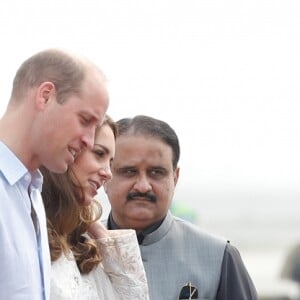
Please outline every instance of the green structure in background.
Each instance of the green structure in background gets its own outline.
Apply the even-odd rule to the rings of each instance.
[[[194,208],[193,208],[182,202],[173,202],[170,208],[171,211],[173,215],[181,218],[195,224],[198,222],[198,216]]]

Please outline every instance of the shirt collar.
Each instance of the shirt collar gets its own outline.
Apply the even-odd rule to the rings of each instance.
[[[41,170],[36,170],[32,172],[31,173],[32,179],[32,183],[33,187],[37,189],[41,192],[42,191],[43,177],[41,172],[39,171]]]
[[[4,143],[0,141],[0,169],[3,175],[6,179],[9,184],[12,185],[14,184],[28,172],[27,168],[25,166],[20,160]]]
[[[142,244],[143,241],[147,235],[155,231],[161,225],[164,220],[164,218],[156,222],[138,233],[137,232],[137,237],[139,244]],[[117,229],[121,229],[115,222],[113,219],[112,214],[112,212],[110,212],[107,223],[108,229],[113,229],[113,230]]]
[[[31,176],[31,182],[33,186],[41,191],[43,179],[41,172],[38,170],[32,171],[30,174],[28,170],[18,157],[0,140],[0,171],[6,179],[9,184],[13,185],[17,182],[24,176],[27,174]]]

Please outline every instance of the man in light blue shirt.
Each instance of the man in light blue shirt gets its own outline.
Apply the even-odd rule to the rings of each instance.
[[[41,197],[42,177],[38,169],[42,165],[54,172],[63,173],[74,160],[75,155],[84,148],[93,148],[95,128],[101,123],[108,107],[109,102],[104,77],[100,70],[86,59],[80,58],[56,49],[50,49],[38,53],[26,60],[18,70],[14,79],[11,97],[6,110],[0,122],[0,245],[1,261],[0,284],[0,299],[16,300],[23,299],[29,300],[49,299],[50,261],[45,213]]]
[[[1,192],[0,211],[0,241],[1,255],[3,258],[0,279],[2,290],[0,290],[1,299],[42,299],[43,291],[43,278],[47,277],[49,270],[49,255],[47,235],[45,226],[41,226],[42,231],[37,235],[34,229],[34,225],[31,218],[31,201],[27,191],[41,190],[42,178],[38,171],[34,171],[31,175],[19,159],[0,141],[0,188]],[[39,222],[45,225],[45,214],[42,209],[39,214]],[[35,193],[36,199],[32,197],[32,201],[39,205],[41,204],[40,193]]]

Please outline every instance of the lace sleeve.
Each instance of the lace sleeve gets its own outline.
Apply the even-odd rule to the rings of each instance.
[[[116,292],[117,292],[122,300],[130,300],[134,299],[145,300],[149,299],[148,289],[145,271],[143,265],[135,231],[130,229],[128,230],[109,230],[110,237],[106,238],[98,239],[97,243],[103,257],[103,266],[105,271],[108,275]]]

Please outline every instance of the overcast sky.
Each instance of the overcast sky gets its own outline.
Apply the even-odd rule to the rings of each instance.
[[[56,47],[83,54],[100,66],[109,78],[109,87],[111,98],[109,113],[115,119],[138,114],[147,114],[167,121],[177,132],[181,142],[182,154],[180,162],[181,174],[176,196],[201,211],[201,222],[209,225],[218,232],[229,237],[234,244],[266,245],[270,243],[272,249],[286,247],[300,239],[299,230],[300,166],[300,0],[294,0],[124,0],[6,0],[0,2],[0,35],[1,39],[0,76],[0,116],[4,112],[10,93],[13,76],[23,60],[42,49]],[[277,277],[277,269],[266,272],[266,266],[281,267],[277,255],[273,260],[269,250],[257,263],[258,256],[247,260],[249,269],[259,288],[269,286],[272,291],[278,284],[260,277]]]
[[[191,187],[201,190],[218,189],[236,189],[255,186],[264,189],[280,189],[292,191],[299,195],[300,163],[300,0],[228,0],[224,1],[204,0],[167,1],[121,0],[94,1],[64,0],[40,1],[29,0],[23,1],[9,0],[0,3],[1,69],[0,74],[1,98],[0,113],[3,113],[10,94],[11,83],[16,70],[24,59],[36,52],[49,47],[58,47],[85,55],[99,65],[109,78],[111,99],[109,112],[114,119],[137,114],[146,114],[163,119],[171,124],[179,135],[182,148],[180,186]]]

